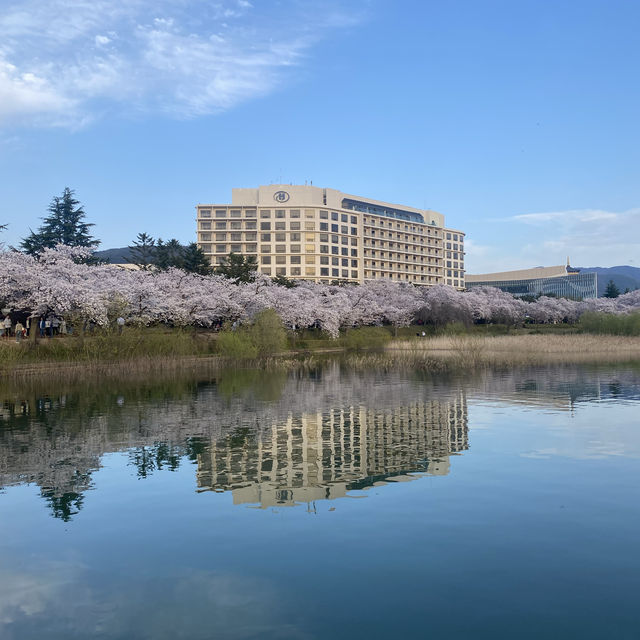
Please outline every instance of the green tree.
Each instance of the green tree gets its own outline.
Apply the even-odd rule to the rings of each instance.
[[[241,254],[236,254],[232,252],[228,257],[223,257],[220,265],[216,270],[217,274],[222,275],[237,282],[252,282],[255,278],[257,267],[257,262],[255,256],[245,256]]]
[[[131,258],[127,261],[136,265],[143,270],[149,270],[155,264],[156,254],[156,244],[154,238],[144,232],[138,234],[136,239],[131,246],[129,246]]]
[[[616,298],[621,294],[618,288],[615,284],[613,280],[610,280],[607,285],[605,290],[604,297],[609,298]]]
[[[296,284],[295,280],[290,279],[285,276],[281,275],[276,276],[271,279],[276,285],[285,287],[286,288],[295,288]]]
[[[213,271],[210,261],[204,253],[202,249],[198,247],[196,243],[192,242],[183,249],[183,269],[188,272],[195,273],[202,275],[210,275]]]
[[[159,238],[156,244],[156,251],[155,264],[159,269],[164,270],[168,269],[172,267],[183,269],[184,252],[184,248],[176,238],[172,239],[166,242]]]
[[[48,209],[49,214],[43,219],[43,223],[36,232],[30,230],[30,235],[23,239],[20,245],[21,249],[29,255],[38,256],[45,248],[52,248],[59,244],[64,244],[70,246],[96,248],[101,242],[91,236],[89,232],[93,224],[84,222],[85,212],[79,201],[74,198],[74,192],[66,186],[61,197],[54,197]]]

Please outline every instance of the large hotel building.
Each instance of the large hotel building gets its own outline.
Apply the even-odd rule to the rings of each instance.
[[[310,185],[269,185],[256,188],[233,188],[231,204],[201,204],[197,206],[197,243],[215,266],[231,253],[256,257],[259,271],[266,275],[329,282],[336,279],[358,282],[382,278],[422,285],[448,284],[464,290],[464,232],[444,227],[444,216],[438,212],[391,204]]]

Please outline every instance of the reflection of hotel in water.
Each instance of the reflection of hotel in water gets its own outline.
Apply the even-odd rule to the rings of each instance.
[[[254,503],[266,507],[342,497],[350,490],[366,488],[380,481],[400,481],[412,478],[403,474],[414,472],[430,475],[447,475],[450,465],[449,456],[468,448],[467,409],[465,395],[461,392],[449,398],[418,402],[381,411],[355,406],[292,417],[256,431],[251,430],[218,439],[198,457],[197,481],[201,490],[232,491],[234,503]]]

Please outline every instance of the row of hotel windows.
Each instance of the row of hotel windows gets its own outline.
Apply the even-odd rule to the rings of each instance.
[[[440,237],[439,228],[431,225],[418,225],[402,223],[383,218],[369,218],[365,216],[363,221],[365,226],[368,225],[376,225],[379,227],[387,227],[390,229],[404,230],[406,231],[410,230],[415,233],[432,235],[436,237]]]
[[[321,268],[318,270],[314,267],[305,267],[304,274],[307,277],[315,277],[319,275],[321,277],[328,277],[348,279],[358,279],[358,272],[353,270],[332,268]],[[288,276],[294,277],[303,275],[301,267],[291,267],[288,271],[286,267],[277,267],[275,270],[275,275]],[[260,272],[266,275],[271,276],[273,272],[271,268],[267,267],[262,267]]]
[[[357,238],[344,236],[340,237],[337,235],[305,233],[304,237],[306,242],[315,242],[317,238],[321,243],[329,243],[356,246],[358,243]],[[276,242],[300,242],[302,239],[302,234],[298,232],[290,232],[289,234],[283,233],[260,233],[260,240],[263,242],[270,242],[273,240]],[[243,234],[240,232],[231,232],[230,234],[224,233],[213,233],[215,241],[224,241],[229,240],[238,242],[243,240]],[[244,232],[244,241],[256,242],[258,234],[254,232]],[[211,242],[213,234],[200,232],[200,242]]]
[[[319,218],[334,221],[340,221],[346,223],[357,224],[358,220],[356,215],[341,214],[324,210],[319,210]],[[274,218],[301,218],[301,209],[295,209],[286,210],[277,208],[274,212]],[[217,209],[215,212],[215,218],[226,218],[228,213],[230,218],[238,218],[243,217],[243,211],[240,209]],[[200,218],[211,218],[211,209],[204,209],[200,208],[199,213]],[[255,218],[257,214],[255,209],[244,209],[244,217],[251,218]],[[304,218],[315,218],[316,210],[304,209]],[[267,209],[260,209],[260,218],[271,218],[271,210]]]

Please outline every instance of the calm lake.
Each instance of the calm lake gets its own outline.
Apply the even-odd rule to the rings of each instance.
[[[231,371],[208,376],[79,386],[46,385],[0,390],[0,637],[4,640],[54,639],[365,638],[638,638],[640,623],[640,369],[563,367],[492,371],[469,378],[399,372],[357,372],[335,362],[304,372]]]

